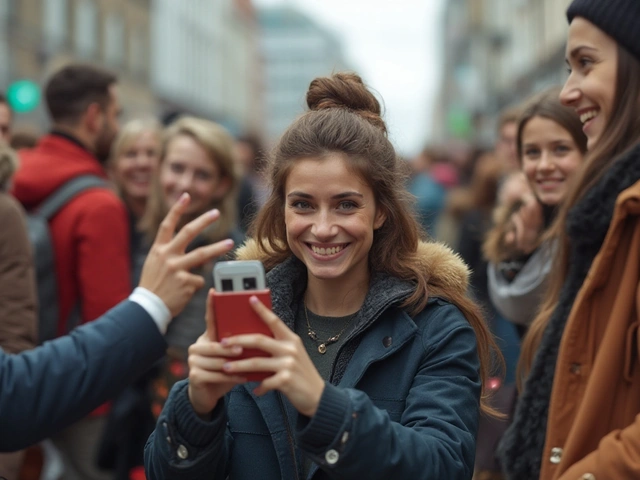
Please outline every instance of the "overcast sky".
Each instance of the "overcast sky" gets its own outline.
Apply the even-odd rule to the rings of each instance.
[[[347,61],[384,100],[385,108],[385,120],[389,126],[391,139],[403,155],[412,155],[417,153],[428,139],[432,107],[440,79],[440,29],[444,0],[253,0],[256,7],[288,4],[308,13],[320,23],[336,33],[343,43]]]

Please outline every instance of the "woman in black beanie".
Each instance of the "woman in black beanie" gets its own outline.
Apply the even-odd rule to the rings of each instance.
[[[546,299],[524,342],[521,363],[522,380],[526,379],[514,421],[501,443],[500,454],[507,478],[516,480],[640,479],[640,289],[640,27],[640,0],[574,0],[566,13],[570,24],[566,53],[570,74],[560,96],[562,103],[575,109],[588,139],[588,153],[583,172],[574,185],[553,227],[560,242]]]

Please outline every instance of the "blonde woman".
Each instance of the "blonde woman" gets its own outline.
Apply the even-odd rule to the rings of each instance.
[[[230,237],[239,245],[243,239],[237,225],[237,193],[238,179],[235,168],[234,155],[234,141],[224,128],[210,121],[193,117],[183,117],[171,125],[164,133],[158,169],[151,186],[146,210],[140,222],[140,230],[148,240],[154,238],[165,215],[185,191],[190,195],[191,201],[183,217],[183,224],[212,209],[220,210],[220,220],[193,241],[188,250]],[[172,323],[167,332],[170,360],[164,376],[156,383],[156,400],[154,404],[154,414],[159,414],[168,390],[177,379],[185,378],[187,374],[187,350],[205,330],[204,314],[208,287],[212,287],[211,264],[203,266],[200,272],[205,279],[205,287],[198,292],[180,315]],[[136,254],[144,258],[146,252],[142,249]]]

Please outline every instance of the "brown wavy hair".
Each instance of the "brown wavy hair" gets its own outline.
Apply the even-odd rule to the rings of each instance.
[[[533,118],[538,117],[547,119],[556,123],[569,133],[579,151],[584,155],[587,150],[587,139],[582,129],[582,124],[574,110],[562,104],[559,98],[561,86],[553,86],[531,97],[524,105],[521,116],[518,120],[516,143],[519,161],[522,165],[523,149],[523,133],[526,126]],[[494,211],[494,226],[488,233],[483,246],[484,257],[495,264],[521,254],[511,245],[506,243],[505,238],[507,232],[511,230],[512,224],[511,220],[512,216],[521,206],[523,202],[518,201],[510,205],[499,204]],[[538,246],[549,237],[550,231],[541,231],[537,242]]]
[[[521,386],[531,368],[535,354],[543,337],[544,332],[555,309],[568,272],[569,253],[571,248],[566,230],[566,222],[567,214],[602,177],[609,167],[621,156],[640,142],[640,138],[640,61],[618,44],[618,59],[614,103],[611,115],[598,142],[587,155],[584,166],[568,194],[551,229],[551,234],[558,238],[558,247],[550,277],[549,289],[539,314],[534,320],[523,342],[518,369],[518,381]]]
[[[307,95],[308,112],[299,117],[285,132],[267,160],[267,177],[271,185],[271,194],[249,230],[263,253],[270,253],[264,267],[270,269],[286,260],[292,253],[287,243],[284,213],[286,179],[296,161],[303,158],[324,159],[338,154],[347,161],[351,169],[368,183],[374,192],[376,204],[386,215],[386,221],[375,233],[369,256],[369,266],[371,272],[383,272],[415,283],[416,289],[403,305],[413,316],[425,308],[429,294],[429,279],[419,267],[417,250],[419,242],[426,238],[413,213],[410,196],[404,185],[408,171],[405,163],[399,158],[387,136],[386,126],[381,117],[381,104],[366,87],[359,76],[351,73],[338,73],[330,77],[316,78],[311,82]],[[476,333],[483,390],[490,372],[493,352],[499,352],[483,318],[480,308],[467,295],[451,292],[450,301],[460,308]],[[486,403],[483,395],[483,410],[495,413]]]

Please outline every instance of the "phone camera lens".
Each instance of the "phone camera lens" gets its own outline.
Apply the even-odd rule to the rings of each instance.
[[[256,278],[252,277],[245,277],[247,278],[243,278],[243,289],[246,290],[255,290],[257,287],[256,282]]]
[[[222,291],[233,291],[233,280],[231,279],[223,279],[222,282]]]

